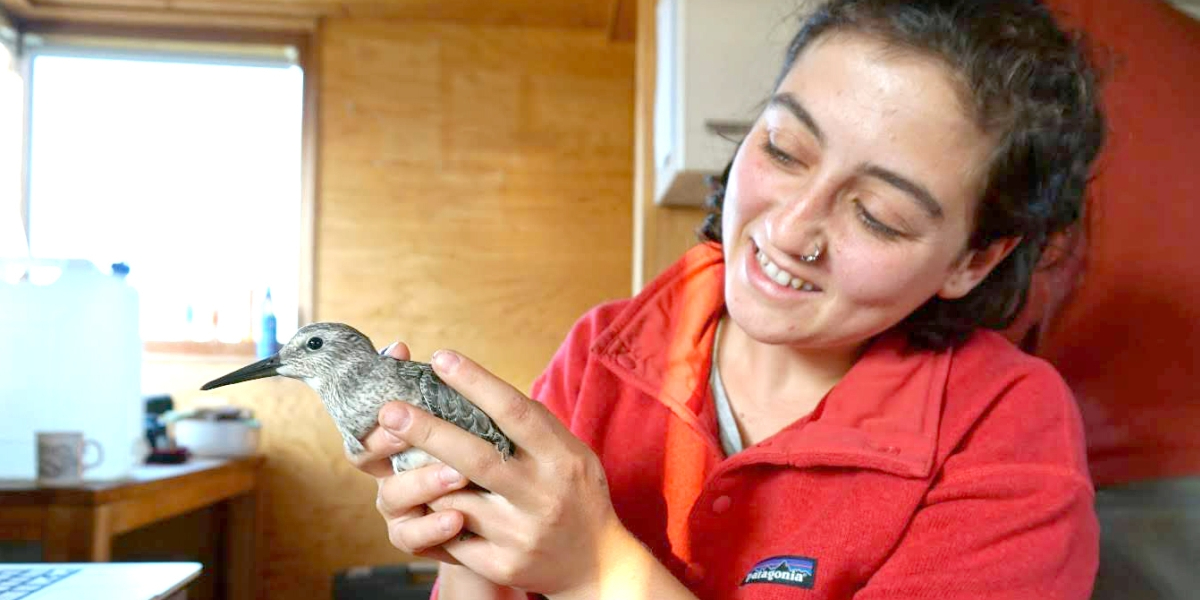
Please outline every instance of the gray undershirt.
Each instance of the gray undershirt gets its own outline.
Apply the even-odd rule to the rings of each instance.
[[[743,444],[726,391],[722,382],[718,365],[718,350],[723,320],[718,325],[714,340],[711,363],[710,385],[716,409],[720,441],[724,452],[727,457],[737,453],[743,450]]]

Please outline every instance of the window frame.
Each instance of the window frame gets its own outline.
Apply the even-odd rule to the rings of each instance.
[[[74,22],[36,23],[16,23],[20,41],[31,35],[54,39],[58,43],[63,40],[105,40],[117,47],[124,42],[152,52],[156,44],[178,50],[192,45],[198,54],[204,54],[216,44],[290,46],[296,50],[295,62],[303,71],[301,142],[301,162],[299,254],[297,268],[297,320],[299,327],[313,321],[315,306],[315,223],[318,182],[318,107],[320,76],[317,67],[317,29],[315,25],[308,31],[277,31],[257,29],[185,28],[149,25],[135,26]],[[253,357],[256,345],[252,342],[227,343],[213,340],[204,342],[184,341],[143,341],[143,349],[148,358],[157,355],[173,358],[195,358],[207,360],[217,357],[238,358]],[[32,53],[20,51],[17,55],[24,83],[25,103],[22,150],[20,214],[27,240],[29,235],[30,116]]]

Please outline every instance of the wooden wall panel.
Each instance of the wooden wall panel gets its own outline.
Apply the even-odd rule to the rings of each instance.
[[[440,24],[335,18],[323,24],[320,43],[321,100],[318,195],[316,209],[316,319],[346,321],[365,331],[379,347],[397,338],[407,341],[421,360],[442,346],[462,350],[521,389],[528,389],[577,317],[599,301],[628,295],[631,276],[634,61],[633,44],[608,42],[605,32]],[[199,394],[199,384],[241,365],[242,359],[185,362],[156,359],[145,368],[146,392],[172,392],[182,407],[222,401],[253,408],[262,421],[267,462],[266,593],[272,599],[329,598],[332,572],[349,566],[398,562],[407,559],[389,545],[382,521],[374,509],[375,483],[344,461],[339,438],[314,393],[297,381],[268,379]]]
[[[401,28],[362,21],[335,21],[329,25],[325,42],[322,197],[318,215],[317,314],[320,319],[352,320],[375,339],[403,338],[420,358],[445,345],[461,349],[523,388],[531,382],[530,358],[556,345],[575,317],[598,299],[626,295],[631,237],[632,47],[607,43],[601,35],[546,30],[413,25]],[[366,282],[378,289],[364,294]]]

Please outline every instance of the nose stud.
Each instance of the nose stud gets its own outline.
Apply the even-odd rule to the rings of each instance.
[[[799,256],[800,260],[806,263],[812,263],[818,260],[822,254],[823,248],[819,243],[815,246],[815,250],[810,254]]]

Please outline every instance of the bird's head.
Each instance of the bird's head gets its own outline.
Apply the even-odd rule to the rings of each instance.
[[[322,383],[332,377],[342,365],[365,359],[375,359],[377,354],[369,338],[354,328],[341,323],[323,322],[303,326],[275,355],[251,364],[204,384],[200,389],[207,390],[231,384],[278,375],[301,380],[318,391]]]

